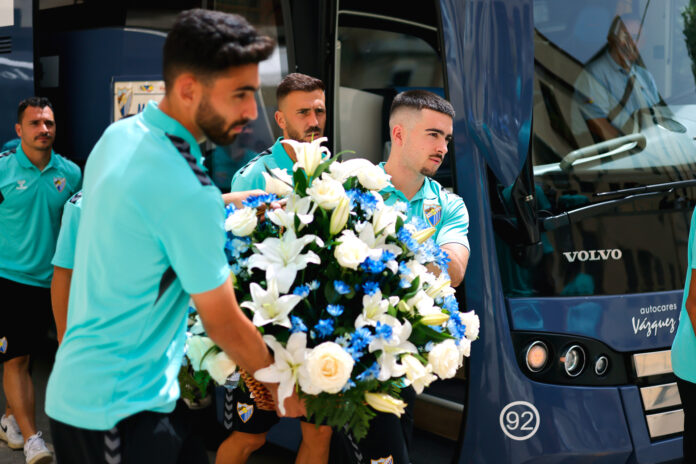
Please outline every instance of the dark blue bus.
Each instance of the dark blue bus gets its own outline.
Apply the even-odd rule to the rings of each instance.
[[[436,179],[463,197],[469,210],[472,251],[464,286],[457,292],[463,308],[475,309],[481,318],[481,335],[467,364],[454,379],[436,383],[417,399],[413,463],[660,463],[681,461],[683,413],[670,362],[670,350],[681,306],[689,222],[694,207],[696,154],[696,19],[689,0],[424,0],[417,3],[382,0],[179,0],[175,1],[13,0],[12,20],[0,10],[0,137],[11,138],[16,100],[37,91],[55,101],[58,129],[57,150],[82,163],[105,127],[120,116],[117,83],[157,86],[164,37],[178,11],[195,6],[240,13],[279,42],[278,51],[261,66],[260,117],[231,147],[205,146],[211,176],[224,192],[233,173],[251,155],[269,146],[280,133],[273,123],[275,87],[284,75],[295,70],[322,78],[327,85],[328,135],[334,151],[349,149],[377,163],[388,153],[388,108],[395,93],[410,88],[427,88],[449,98],[456,110],[454,141]],[[292,421],[271,432],[271,439],[290,448],[298,444]]]

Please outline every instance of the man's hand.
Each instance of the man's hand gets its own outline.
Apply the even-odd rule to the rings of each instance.
[[[293,390],[293,394],[284,400],[285,414],[282,413],[279,406],[278,391],[278,383],[264,383],[271,393],[276,407],[276,412],[279,417],[302,417],[306,416],[306,411],[304,401],[299,396],[296,390]]]
[[[264,195],[267,193],[265,191],[258,189],[253,190],[243,191],[237,192],[233,192],[222,194],[222,198],[226,206],[233,202],[235,207],[239,209],[243,207],[242,203],[247,197],[254,196]]]

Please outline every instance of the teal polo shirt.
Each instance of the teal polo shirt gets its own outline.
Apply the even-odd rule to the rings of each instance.
[[[266,168],[271,169],[277,168],[284,169],[292,176],[294,163],[285,150],[281,141],[284,137],[279,137],[275,143],[268,149],[258,155],[248,163],[234,175],[231,184],[231,191],[234,192],[251,190],[256,189],[265,189],[265,179],[261,173],[266,172]]]
[[[82,190],[74,195],[66,202],[64,207],[60,230],[56,245],[56,249],[51,264],[66,269],[73,269],[74,265],[74,256],[77,233],[80,218],[82,202]]]
[[[81,172],[76,164],[53,152],[47,166],[41,171],[30,162],[20,145],[13,150],[0,154],[0,277],[24,284],[41,287],[49,287],[52,275],[51,259],[54,253],[63,206],[68,198],[80,188]]]
[[[686,309],[686,302],[689,292],[692,270],[696,269],[696,214],[692,214],[688,245],[688,266],[686,274],[682,306],[676,335],[673,341],[671,352],[672,367],[675,374],[680,378],[692,383],[696,383],[696,336]]]
[[[398,190],[391,184],[379,192],[383,197],[389,195],[384,204],[392,205],[398,202],[405,202],[408,206],[407,220],[416,217],[422,219],[427,224],[436,228],[434,239],[439,246],[449,243],[458,243],[470,249],[468,238],[469,215],[462,198],[455,194],[447,191],[436,181],[426,176],[423,185],[410,201]],[[384,170],[385,163],[383,162],[378,165]]]
[[[163,113],[154,102],[150,102],[142,113],[111,125],[97,142],[86,163],[81,216],[76,241],[74,270],[71,285],[66,333],[57,353],[46,394],[46,412],[51,418],[76,427],[95,430],[108,430],[124,418],[142,411],[171,412],[180,393],[177,378],[184,352],[187,311],[190,295],[213,290],[225,282],[230,273],[224,252],[224,207],[220,192],[204,171],[198,142],[180,123]]]

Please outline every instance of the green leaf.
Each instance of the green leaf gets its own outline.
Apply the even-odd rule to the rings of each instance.
[[[303,169],[299,169],[293,173],[293,180],[295,187],[295,193],[296,193],[302,196],[306,196],[306,191],[308,184],[308,180],[305,172]]]

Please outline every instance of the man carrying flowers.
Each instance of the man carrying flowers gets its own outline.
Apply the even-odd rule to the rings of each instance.
[[[275,120],[284,133],[272,147],[260,154],[233,176],[231,188],[232,192],[256,189],[262,189],[276,193],[283,194],[291,189],[288,184],[267,173],[277,168],[287,174],[287,179],[290,183],[294,163],[305,156],[303,152],[297,153],[289,142],[310,142],[317,141],[323,136],[326,120],[324,85],[319,79],[299,73],[293,73],[286,76],[279,85],[277,92],[278,110],[275,114]],[[237,388],[234,392],[233,405],[225,406],[233,411],[234,421],[234,430],[230,436],[219,448],[216,462],[220,464],[244,463],[254,451],[258,449],[265,443],[267,433],[279,420],[276,412],[259,409],[250,393]],[[297,454],[296,463],[328,463],[331,434],[331,428],[325,425],[317,426],[301,420],[302,442]],[[255,217],[246,219],[255,221]]]
[[[183,356],[189,294],[193,299],[210,338],[248,372],[254,372],[274,362],[262,338],[237,305],[224,251],[223,206],[220,192],[212,183],[203,169],[198,141],[205,137],[220,145],[228,145],[257,113],[254,95],[259,86],[258,63],[268,57],[274,48],[272,40],[257,33],[242,17],[212,11],[192,10],[180,13],[165,42],[163,66],[166,94],[159,106],[152,101],[143,113],[110,126],[91,152],[85,171],[84,196],[75,254],[66,330],[47,388],[46,405],[59,462],[208,462],[204,449],[182,449],[182,437],[189,433],[190,426],[169,415],[180,393],[177,377]],[[287,396],[287,401],[275,403],[289,416],[303,415],[304,409],[296,396]],[[275,396],[278,384],[266,383]]]
[[[469,256],[468,227],[468,213],[462,198],[445,190],[439,183],[431,178],[441,166],[452,138],[454,110],[450,103],[433,93],[422,90],[411,90],[397,94],[392,103],[389,122],[391,143],[391,151],[387,162],[379,164],[391,178],[391,184],[380,191],[387,205],[406,204],[408,220],[419,218],[426,226],[435,228],[433,239],[443,252],[435,251],[429,260],[446,265],[452,287],[457,287],[463,280]],[[412,412],[417,384],[413,383],[411,387],[401,390],[402,398],[408,405],[401,421],[393,414],[379,413],[373,420],[366,437],[359,443],[365,462],[391,462],[398,464],[409,462],[408,451],[412,434],[413,422]],[[443,378],[453,377],[454,372],[445,372],[457,367],[457,348],[451,340],[436,346],[431,352],[434,371]],[[415,306],[429,303],[430,297],[422,292],[408,302]],[[412,378],[424,378],[416,372],[424,368],[421,364],[402,361],[408,373],[409,366],[413,366]],[[440,274],[436,266],[429,265],[428,269],[435,274]],[[450,356],[440,352],[449,349]],[[453,363],[445,362],[451,358]]]

